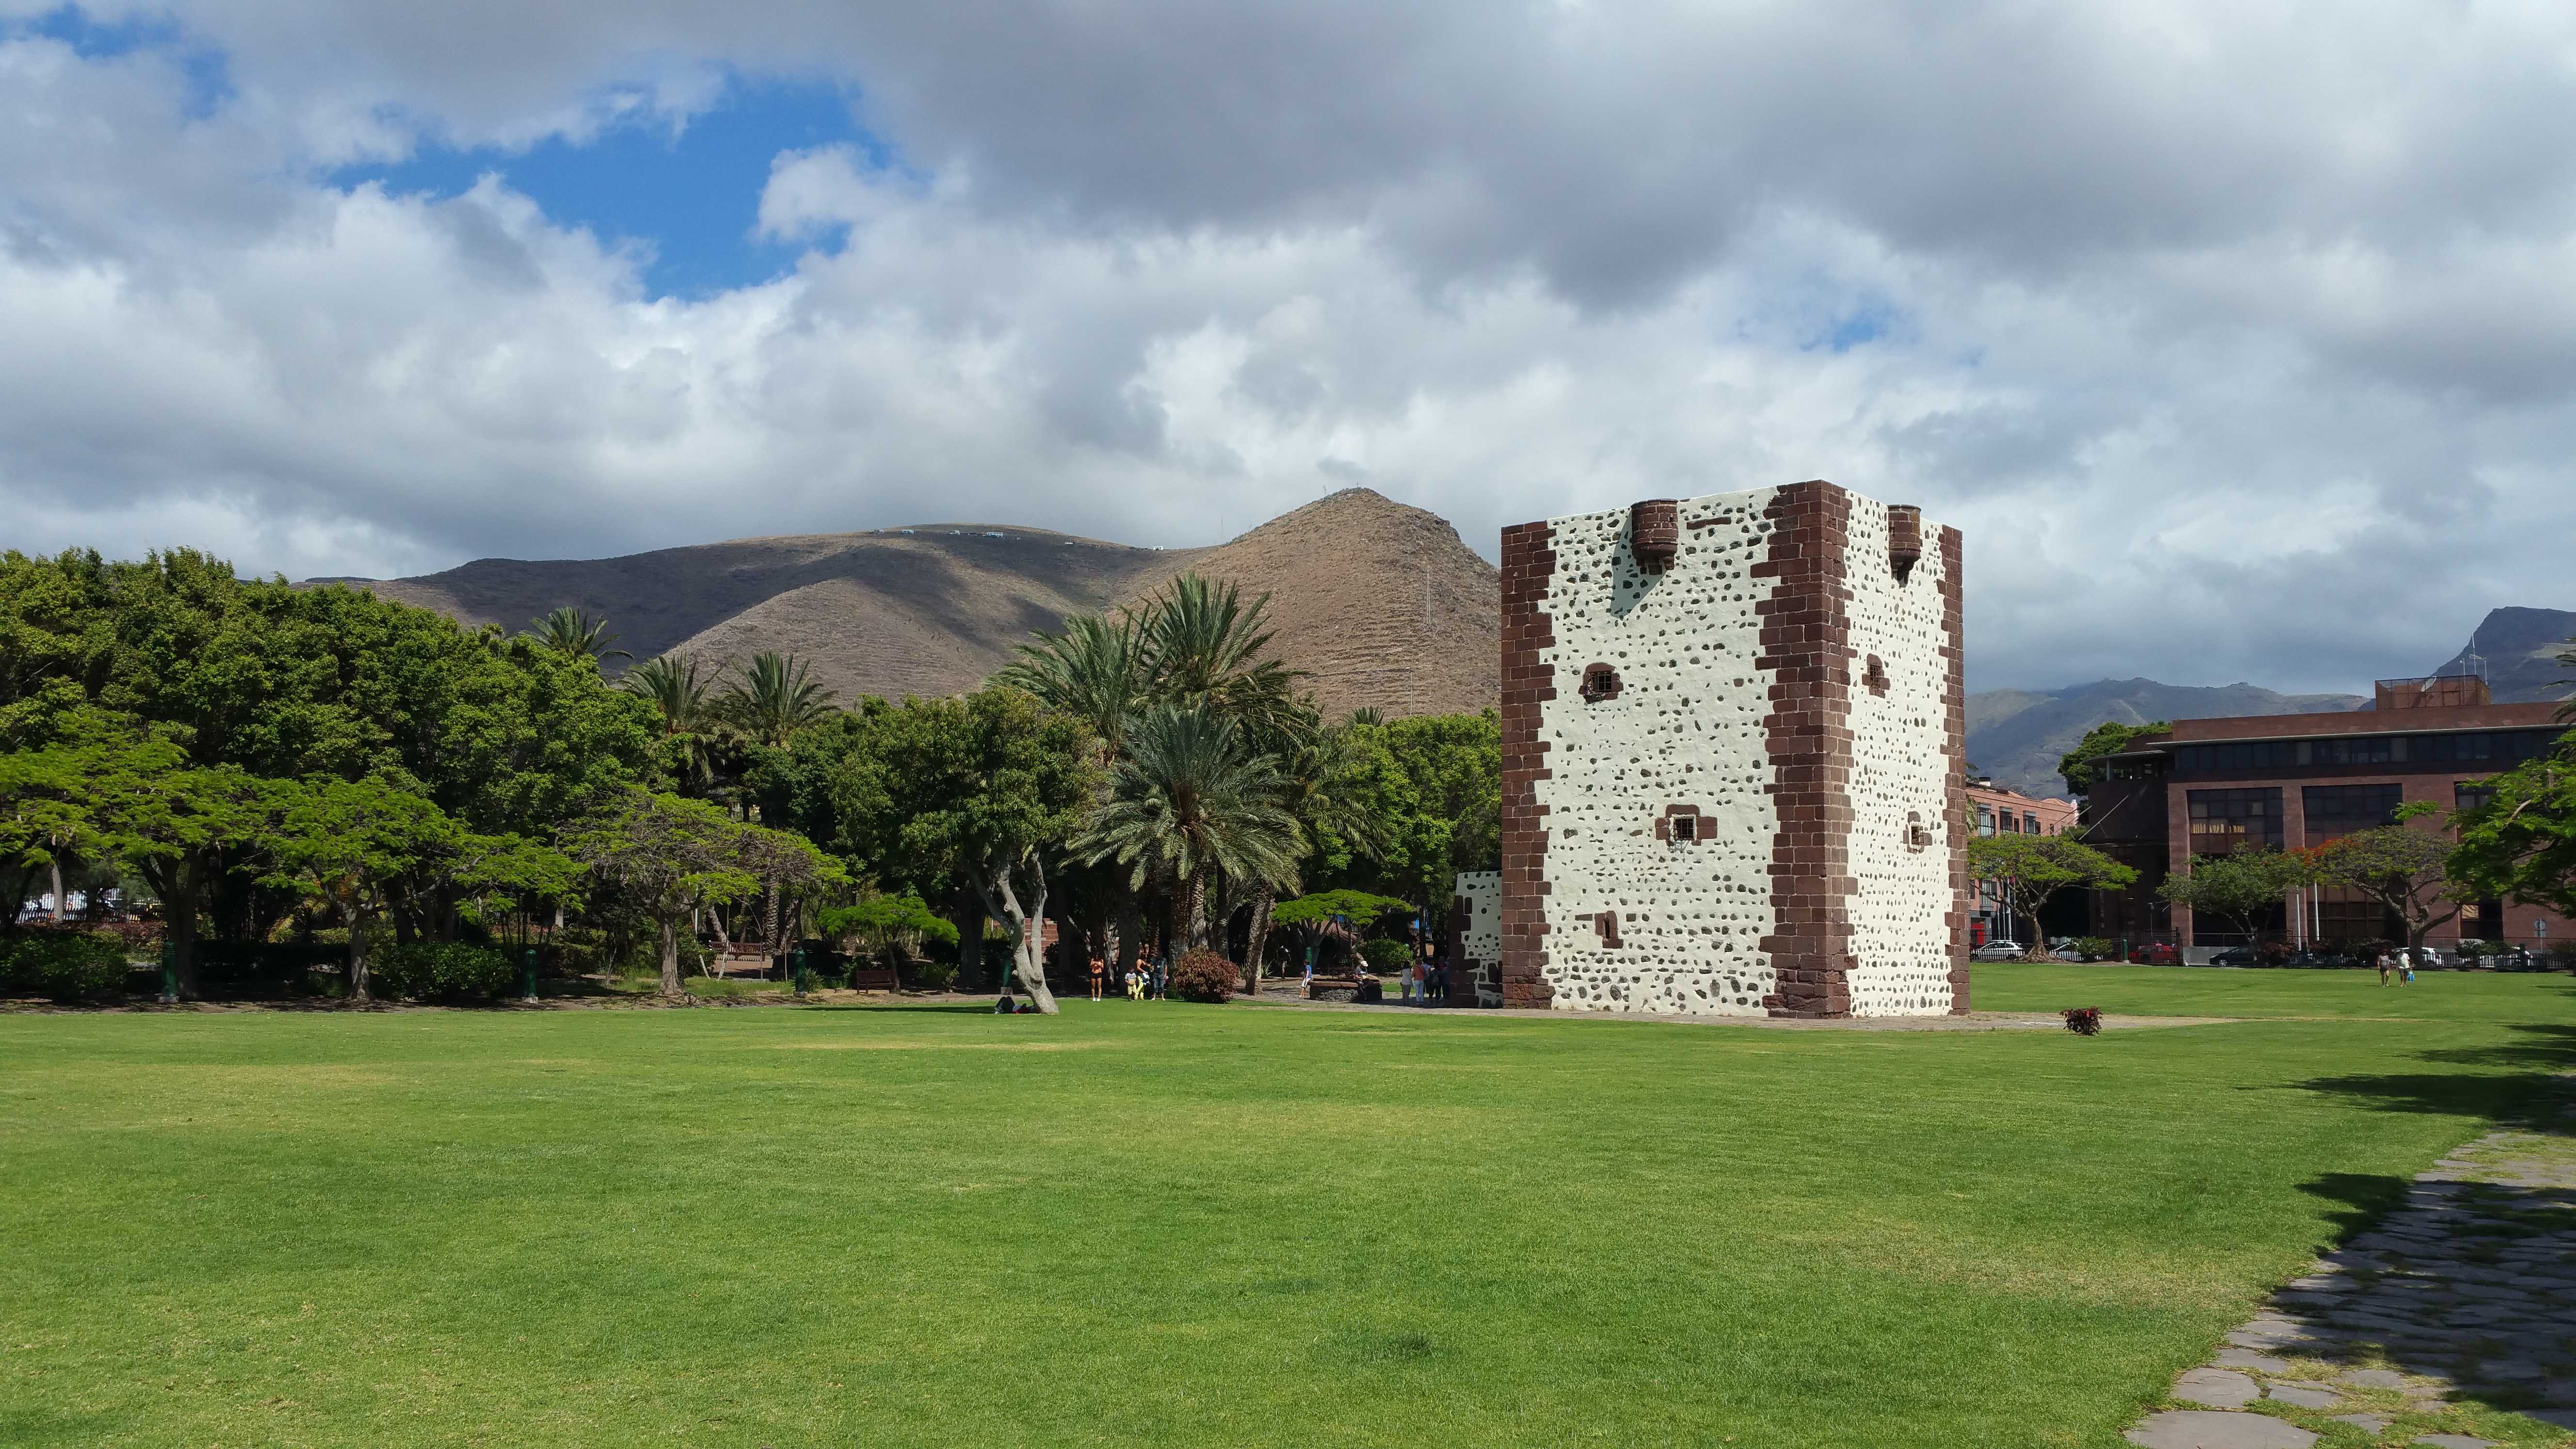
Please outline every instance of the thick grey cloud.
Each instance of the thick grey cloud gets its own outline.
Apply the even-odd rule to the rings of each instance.
[[[2541,550],[2576,522],[2576,154],[2556,142],[2576,115],[2576,14],[2549,4],[1922,6],[1880,3],[1593,6],[618,4],[395,6],[213,0],[135,12],[224,57],[231,90],[209,109],[166,52],[94,59],[20,32],[0,53],[0,544],[130,550],[188,539],[291,574],[419,571],[487,552],[558,557],[730,536],[974,515],[1162,543],[1200,541],[1356,479],[1450,516],[1484,549],[1503,522],[1641,497],[1828,476],[1969,528],[1975,681],[2050,685],[2093,673],[2331,688],[2445,657],[2486,606],[2571,602]],[[445,202],[326,184],[330,165],[437,142],[519,144],[644,115],[684,125],[742,71],[846,81],[895,168],[834,148],[777,157],[758,224],[810,249],[792,277],[692,301],[648,296],[639,264],[494,181]]]

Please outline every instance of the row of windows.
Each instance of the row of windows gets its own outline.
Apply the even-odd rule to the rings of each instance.
[[[2285,844],[2286,824],[2280,787],[2193,790],[2186,792],[2191,854],[2200,855],[2226,854],[2241,849],[2279,848]],[[2301,787],[2304,845],[2315,846],[2342,835],[2391,823],[2403,799],[2403,787],[2393,783]],[[2455,805],[2464,810],[2493,797],[2493,787],[2483,782],[2454,782]]]
[[[2489,763],[2499,770],[2548,753],[2558,736],[2551,730],[2518,730],[2460,734],[2374,735],[2335,739],[2266,741],[2181,746],[2174,751],[2176,771],[2186,773],[2341,765],[2425,763]]]
[[[2017,816],[2015,811],[2006,809],[1999,812],[1987,804],[1979,803],[1976,807],[1977,830],[1980,835],[1993,836],[1999,832],[2037,834],[2044,833],[2038,816],[2031,812],[2022,812]]]

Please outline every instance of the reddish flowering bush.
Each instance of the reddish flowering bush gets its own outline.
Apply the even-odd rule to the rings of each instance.
[[[1207,1003],[1224,1003],[1234,995],[1240,979],[1238,968],[1227,958],[1215,952],[1201,949],[1188,952],[1171,965],[1168,993],[1184,1000]]]
[[[2070,1031],[2086,1036],[2098,1034],[2102,1025],[2102,1015],[2099,1009],[2090,1007],[2061,1011],[2061,1015]]]

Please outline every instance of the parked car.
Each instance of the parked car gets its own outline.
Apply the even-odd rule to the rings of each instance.
[[[2026,948],[2019,943],[2007,940],[1995,940],[1974,948],[1970,954],[1973,961],[1988,962],[2021,960],[2026,954]]]
[[[2211,957],[2209,965],[2223,967],[2252,967],[2261,964],[2257,949],[2249,944],[2222,949]]]
[[[2180,954],[2177,948],[2169,944],[2160,942],[2149,942],[2136,947],[2130,952],[2129,959],[2134,964],[2180,965]]]
[[[2310,950],[2295,952],[2281,964],[2288,969],[2344,969],[2356,964],[2353,959],[2342,955]]]

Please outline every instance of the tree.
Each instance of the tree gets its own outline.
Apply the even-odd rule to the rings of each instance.
[[[1280,731],[1269,752],[1277,762],[1279,803],[1299,831],[1299,857],[1315,855],[1330,843],[1374,861],[1383,855],[1387,831],[1368,810],[1360,792],[1351,729],[1323,729],[1308,713],[1296,728]],[[1296,889],[1296,877],[1280,880],[1264,877],[1257,881],[1243,967],[1247,993],[1258,995],[1267,929],[1277,919],[1274,906],[1278,889]]]
[[[2115,889],[2134,883],[2137,873],[2070,835],[2009,834],[1986,836],[1970,833],[1967,843],[1967,867],[1971,879],[1994,883],[2008,915],[2019,918],[2030,926],[2029,958],[2049,959],[2038,916],[2055,893],[2068,888]]]
[[[2457,917],[2460,902],[2450,896],[2446,867],[2454,845],[2433,831],[2414,828],[2407,822],[2434,813],[2437,808],[2420,801],[2398,807],[2394,824],[2360,830],[2328,841],[2314,851],[2318,882],[2354,888],[2400,918],[2410,952],[2420,952],[2430,928]]]
[[[324,779],[299,785],[282,782],[271,787],[276,817],[276,880],[330,905],[348,931],[348,980],[352,999],[362,1003],[370,1000],[367,946],[373,924],[390,908],[404,881],[417,875],[433,855],[453,848],[460,833],[452,820],[427,799],[376,775],[356,782]]]
[[[2250,937],[2256,931],[2258,921],[2271,909],[2282,904],[2288,890],[2310,883],[2311,871],[2305,858],[2279,851],[2249,851],[2193,858],[2185,874],[2169,875],[2156,890],[2159,898],[2190,910],[2196,917],[2205,914],[2229,920]]]
[[[808,664],[789,654],[766,651],[756,654],[741,678],[728,684],[717,706],[724,717],[757,744],[775,748],[785,746],[797,732],[834,714],[833,693],[810,680]]]
[[[681,926],[697,911],[746,899],[760,888],[760,879],[742,862],[742,833],[761,829],[736,822],[717,806],[668,794],[653,794],[637,789],[565,830],[564,852],[598,878],[623,890],[639,905],[658,930],[660,991],[669,998],[683,995],[677,946]]]
[[[1329,822],[1318,834],[1318,847],[1304,872],[1308,888],[1346,886],[1406,898],[1432,922],[1445,913],[1458,872],[1496,869],[1500,863],[1500,745],[1498,717],[1490,710],[1474,715],[1423,716],[1379,724],[1356,723],[1348,728],[1342,785],[1351,819],[1370,822],[1377,831],[1373,842]]]
[[[681,656],[664,656],[643,662],[619,676],[617,687],[652,704],[660,723],[664,768],[684,791],[694,787],[702,791],[712,785],[721,733],[728,728],[698,659]]]
[[[1050,710],[1017,689],[989,688],[960,700],[907,700],[871,718],[865,740],[835,779],[833,794],[845,850],[870,863],[877,878],[941,885],[962,879],[984,914],[959,925],[980,930],[986,917],[1011,929],[1012,977],[1044,1013],[1057,1009],[1044,975],[1041,937],[1050,875],[1091,800],[1098,774],[1092,737],[1079,719]]]
[[[2486,801],[2453,817],[2458,843],[2447,859],[2446,872],[2473,898],[2514,898],[2544,904],[2562,914],[2576,914],[2576,733],[2569,734],[2551,752],[2489,779]]]
[[[954,924],[932,911],[917,893],[908,891],[898,895],[879,896],[822,912],[817,925],[826,937],[836,941],[864,943],[872,956],[910,949],[914,943],[924,939],[954,944],[957,934]]]
[[[1246,606],[1232,584],[1215,584],[1193,573],[1181,575],[1149,603],[1140,624],[1152,699],[1183,707],[1206,710],[1251,728],[1280,723],[1297,706],[1291,692],[1298,674],[1269,653],[1273,635],[1266,623],[1267,594]]]
[[[1127,720],[1150,697],[1146,648],[1134,616],[1123,614],[1115,621],[1099,614],[1068,617],[1063,634],[1036,634],[1036,643],[1017,646],[1018,659],[995,676],[993,683],[1022,690],[1049,707],[1083,721],[1093,734],[1104,763],[1121,752]]]
[[[1279,902],[1269,910],[1270,923],[1295,932],[1310,947],[1337,924],[1346,924],[1354,933],[1363,932],[1387,915],[1413,910],[1409,902],[1350,889],[1337,889]]]
[[[2170,722],[2158,721],[2132,725],[2106,721],[2090,730],[2073,749],[2061,756],[2058,767],[2072,795],[2086,795],[2099,777],[2099,763],[2103,757],[2124,752],[2132,742],[2143,737],[2171,732]]]
[[[632,657],[626,651],[614,648],[615,636],[607,631],[607,620],[593,617],[577,608],[566,605],[532,621],[522,635],[549,652],[591,661],[595,664],[612,658],[625,659]]]
[[[1242,880],[1293,880],[1301,841],[1299,826],[1281,803],[1281,781],[1274,764],[1251,750],[1245,733],[1229,718],[1205,709],[1162,705],[1134,720],[1128,732],[1128,753],[1110,771],[1107,789],[1075,848],[1094,864],[1114,859],[1128,869],[1130,888],[1141,888],[1149,878],[1167,880],[1174,886],[1173,942],[1184,948],[1203,945],[1205,889],[1214,870]]]

